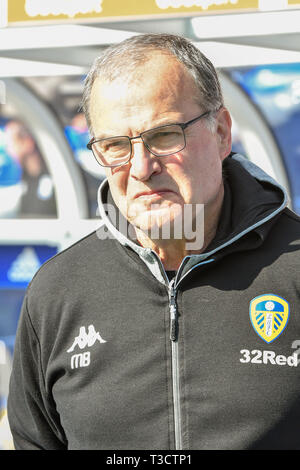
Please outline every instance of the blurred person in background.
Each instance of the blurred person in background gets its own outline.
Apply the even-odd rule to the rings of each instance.
[[[8,155],[4,148],[0,148],[0,218],[13,218],[19,215],[22,197],[22,167],[9,155]]]
[[[89,203],[90,217],[94,217],[98,214],[97,201],[97,192],[99,185],[99,183],[105,179],[105,169],[98,164],[95,159],[90,159],[90,152],[87,148],[87,144],[89,140],[89,132],[85,116],[83,112],[79,112],[74,115],[70,122],[70,124],[65,127],[65,133],[79,167],[82,170],[83,178]]]
[[[208,59],[185,38],[167,34],[138,35],[109,48],[95,61],[86,79],[83,104],[92,139],[88,145],[97,161],[105,169],[107,178],[99,187],[98,202],[103,224],[98,230],[59,254],[41,268],[28,288],[18,328],[8,403],[8,415],[16,449],[300,449],[299,421],[300,413],[298,350],[297,340],[300,336],[299,218],[287,208],[288,199],[285,189],[251,162],[231,151],[231,117],[225,106],[216,70]]]
[[[10,120],[4,127],[6,142],[6,150],[8,154],[18,162],[22,169],[22,195],[20,209],[20,216],[27,217],[33,217],[37,215],[47,217],[56,216],[56,207],[53,183],[42,157],[32,136],[26,128],[23,123],[17,120]]]

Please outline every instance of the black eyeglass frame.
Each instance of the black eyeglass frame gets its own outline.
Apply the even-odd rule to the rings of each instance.
[[[88,142],[87,147],[90,151],[91,150],[98,164],[104,167],[110,168],[119,167],[125,165],[129,162],[132,157],[132,146],[131,141],[138,138],[141,138],[143,143],[149,152],[157,157],[163,157],[172,155],[183,150],[186,146],[185,129],[199,120],[209,115],[212,111],[207,111],[193,119],[184,123],[176,123],[168,124],[149,129],[143,132],[138,135],[133,137],[125,136],[116,136],[99,139],[94,137]],[[158,129],[169,127],[175,125],[180,126],[182,130],[184,141],[184,145],[181,149],[177,150],[168,154],[161,155],[154,152],[150,149],[147,143],[143,140],[143,135]],[[105,165],[100,163],[98,159],[94,153],[92,146],[94,143],[103,141],[110,138],[128,138],[130,145],[130,149],[129,158],[125,161],[120,164],[112,165]]]

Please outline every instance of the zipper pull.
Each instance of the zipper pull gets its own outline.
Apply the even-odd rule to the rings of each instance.
[[[176,341],[177,337],[177,313],[176,296],[176,292],[173,286],[174,284],[174,279],[170,284],[169,297],[170,317],[170,340],[172,341]]]

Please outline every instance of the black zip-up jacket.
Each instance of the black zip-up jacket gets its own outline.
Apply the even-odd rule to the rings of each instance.
[[[224,160],[225,196],[216,238],[203,254],[184,258],[174,281],[170,282],[156,253],[139,246],[117,230],[105,212],[105,203],[111,200],[107,182],[99,190],[99,207],[104,223],[99,229],[45,263],[35,276],[27,291],[18,327],[8,403],[8,415],[16,449],[300,449],[300,366],[297,361],[300,348],[300,287],[299,264],[300,230],[299,218],[287,206],[285,191],[256,166],[236,154]]]

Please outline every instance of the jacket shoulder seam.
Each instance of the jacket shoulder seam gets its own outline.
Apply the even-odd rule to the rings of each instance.
[[[50,258],[43,263],[34,275],[28,285],[28,288],[29,290],[33,282],[37,276],[43,268],[50,263],[55,259],[67,252],[77,245],[85,240],[91,236],[95,233],[96,233],[96,230],[95,230],[79,240],[69,246],[61,251],[60,251]]]

